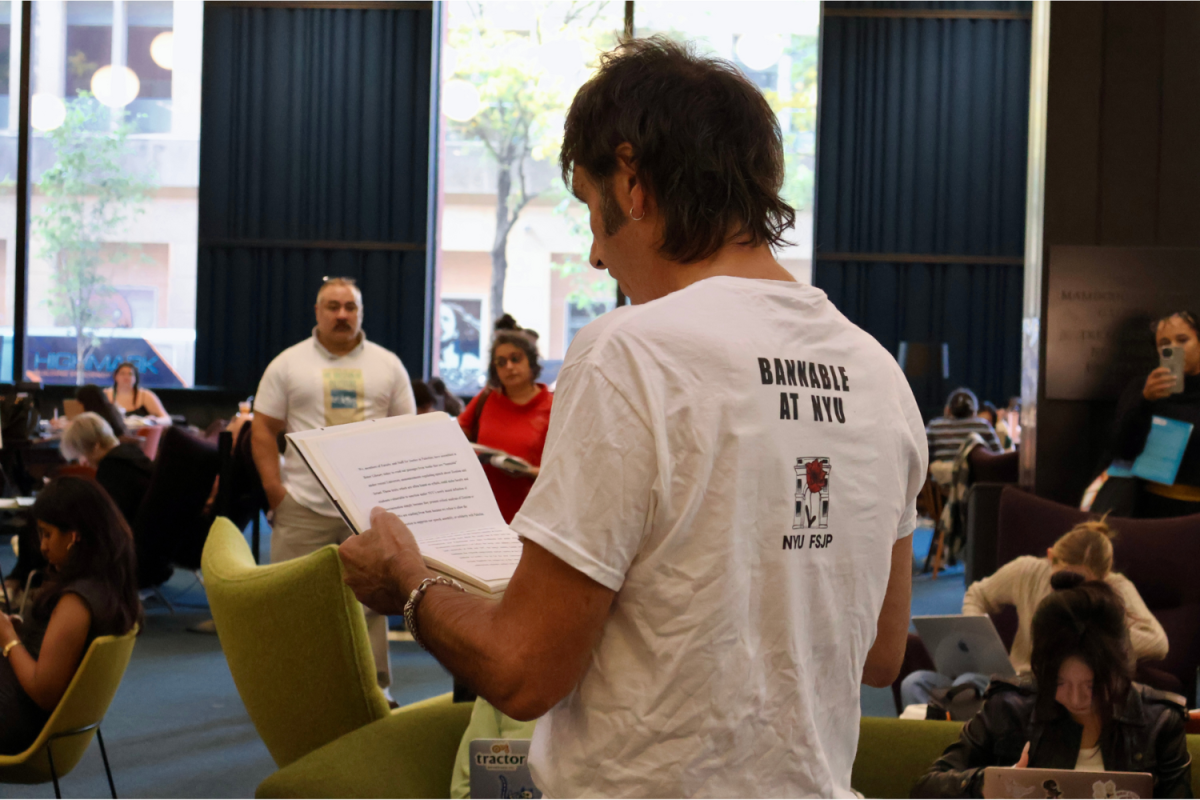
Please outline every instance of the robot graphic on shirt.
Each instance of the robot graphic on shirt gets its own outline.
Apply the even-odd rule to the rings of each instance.
[[[829,482],[831,467],[829,457],[798,457],[795,465],[796,479],[796,502],[793,529],[824,529],[828,527],[829,511]]]

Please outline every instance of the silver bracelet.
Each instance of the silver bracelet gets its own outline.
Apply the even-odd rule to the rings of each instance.
[[[416,618],[417,607],[428,588],[434,585],[445,585],[465,592],[464,588],[455,580],[442,576],[424,579],[417,588],[412,591],[403,609],[403,614],[408,631],[412,636],[415,642],[423,649],[428,649],[418,633]]]

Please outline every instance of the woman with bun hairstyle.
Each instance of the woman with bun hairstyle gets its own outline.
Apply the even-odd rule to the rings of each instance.
[[[487,464],[483,465],[505,522],[511,522],[527,496],[538,473],[547,434],[553,396],[547,385],[535,382],[541,371],[535,333],[520,328],[513,317],[505,313],[494,325],[495,331],[489,358],[487,387],[470,402],[458,417],[459,424],[472,442],[507,453],[533,465],[533,469],[520,475]]]
[[[997,679],[988,687],[983,707],[913,789],[912,797],[981,797],[985,768],[992,766],[1097,771],[1149,772],[1154,778],[1154,798],[1192,797],[1190,759],[1186,743],[1184,698],[1133,682],[1125,606],[1110,582],[1086,579],[1080,572],[1063,570],[1052,575],[1052,590],[1033,614],[1031,674],[1011,680]]]
[[[1132,664],[1141,659],[1158,660],[1167,657],[1168,640],[1164,629],[1147,607],[1133,583],[1113,569],[1113,539],[1117,533],[1103,519],[1080,523],[1058,539],[1044,557],[1028,556],[1019,557],[999,568],[994,574],[970,585],[963,599],[963,615],[998,614],[1005,605],[1015,606],[1018,617],[1018,629],[1011,648],[1010,659],[1019,675],[1031,669],[1032,638],[1031,627],[1034,613],[1043,599],[1051,593],[1051,579],[1056,573],[1069,572],[1110,585],[1120,598],[1127,612]],[[968,673],[955,681],[931,671],[915,671],[905,678],[900,691],[904,705],[928,702],[930,690],[970,681],[975,684],[980,694],[986,689],[990,676]]]

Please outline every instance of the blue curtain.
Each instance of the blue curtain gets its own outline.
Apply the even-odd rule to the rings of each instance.
[[[205,13],[199,212],[196,383],[252,390],[268,362],[283,349],[310,335],[316,291],[324,275],[354,277],[364,291],[365,329],[372,340],[396,352],[412,373],[421,374],[428,349],[427,335],[431,288],[426,257],[432,11],[426,4],[384,5],[378,8],[277,8],[208,2]]]
[[[1030,3],[826,3],[823,27],[816,205],[814,281],[847,316],[896,354],[900,341],[950,344],[950,379],[913,381],[914,392],[927,417],[940,412],[944,392],[958,385],[971,386],[982,398],[1002,402],[1019,391],[1030,43]],[[935,18],[837,15],[841,9],[940,12],[954,9],[1007,12],[1008,18]]]

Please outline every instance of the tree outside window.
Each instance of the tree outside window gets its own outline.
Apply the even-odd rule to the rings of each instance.
[[[115,290],[101,269],[109,262],[127,257],[134,245],[109,243],[117,241],[133,219],[142,213],[153,181],[129,168],[126,163],[131,152],[128,138],[133,128],[123,113],[109,125],[111,111],[99,103],[89,92],[79,91],[78,99],[67,104],[64,122],[47,134],[56,155],[53,165],[42,173],[38,186],[47,200],[32,222],[40,247],[37,256],[53,262],[53,280],[44,303],[56,319],[73,329],[76,345],[76,384],[85,384],[85,364],[98,342],[96,328],[113,323],[103,315]]]

